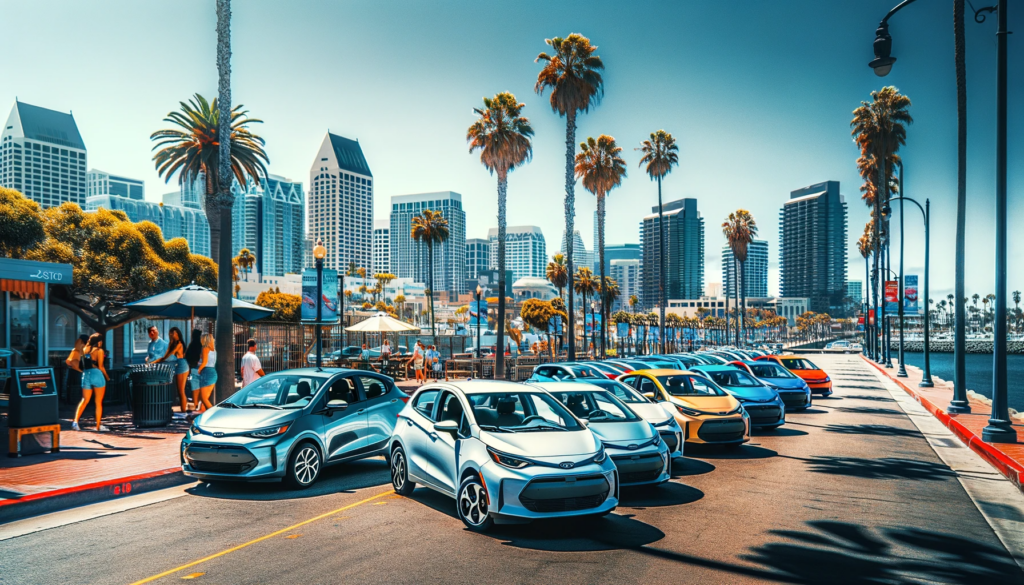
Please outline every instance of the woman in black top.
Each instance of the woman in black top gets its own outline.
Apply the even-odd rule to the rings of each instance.
[[[201,329],[193,329],[190,341],[185,351],[184,357],[190,368],[191,373],[189,378],[193,397],[193,407],[196,408],[199,403],[199,392],[200,388],[198,378],[198,369],[202,354],[202,349],[201,338],[203,333]]]

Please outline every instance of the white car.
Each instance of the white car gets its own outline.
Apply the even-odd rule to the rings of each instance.
[[[682,440],[682,429],[676,421],[674,416],[661,405],[650,401],[630,386],[616,380],[604,379],[582,379],[577,382],[593,385],[609,391],[630,409],[653,426],[667,446],[672,458],[683,457],[685,441]]]

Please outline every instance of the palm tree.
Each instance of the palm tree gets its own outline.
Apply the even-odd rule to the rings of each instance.
[[[1019,304],[1021,300],[1021,292],[1019,291],[1013,291],[1012,296],[1012,300],[1014,301],[1015,305],[1015,310],[1019,310]]]
[[[658,185],[659,257],[659,299],[661,331],[661,337],[664,341],[665,308],[667,302],[665,294],[667,274],[666,275],[665,231],[662,219],[663,208],[662,201],[662,179],[671,171],[672,167],[678,165],[678,147],[673,136],[663,130],[659,130],[650,135],[650,139],[642,142],[639,149],[644,153],[640,161],[641,166],[646,165],[646,171],[652,180],[656,180]],[[663,340],[660,352],[666,353]]]
[[[867,293],[867,287],[869,276],[869,258],[872,252],[873,240],[873,225],[870,221],[865,225],[864,232],[858,241],[858,249],[865,261],[865,293]],[[864,347],[870,349],[871,346],[868,341],[870,332],[869,326],[870,322],[869,315],[864,314],[865,324],[864,328],[865,334],[865,342]]]
[[[434,316],[433,290],[434,292],[433,279],[434,268],[433,261],[433,248],[435,244],[441,244],[448,240],[450,234],[448,222],[439,211],[433,211],[428,209],[412,218],[411,235],[412,239],[422,244],[426,244],[428,253],[428,297],[431,328],[431,335],[436,336]]]
[[[734,256],[734,263],[738,268],[735,279],[736,294],[738,313],[736,334],[738,346],[743,346],[743,339],[741,328],[746,324],[745,291],[744,264],[746,260],[749,245],[757,234],[758,230],[755,219],[749,211],[744,209],[740,209],[730,214],[721,227]]]
[[[602,337],[604,338],[607,334],[607,330],[608,324],[611,320],[611,310],[615,301],[621,293],[619,286],[616,280],[609,276],[602,277],[603,286],[603,290],[601,294],[602,314]],[[604,350],[605,341],[602,341],[602,349]],[[608,354],[603,354],[603,357]]]
[[[575,292],[581,296],[583,319],[583,328],[584,354],[587,350],[586,341],[586,332],[585,323],[586,319],[587,297],[598,291],[598,283],[589,267],[584,266],[577,269],[573,283]],[[570,340],[574,335],[574,331],[570,331]]]
[[[630,295],[629,300],[630,313],[635,313],[635,309],[639,302],[637,295]]]
[[[564,202],[567,266],[569,277],[568,288],[572,292],[574,272],[573,243],[575,204],[574,193],[575,178],[574,173],[576,118],[578,112],[588,112],[592,104],[596,106],[603,94],[603,81],[601,72],[604,68],[603,62],[595,53],[597,46],[591,44],[589,39],[577,33],[573,33],[564,39],[558,37],[544,40],[553,49],[553,54],[540,53],[534,62],[544,62],[544,66],[538,75],[534,90],[539,94],[550,88],[550,105],[553,111],[566,118],[566,154],[565,185],[566,193]],[[573,295],[569,294],[568,327],[570,333],[574,331]],[[568,359],[575,360],[575,345],[574,334],[569,334]]]
[[[607,135],[601,135],[595,140],[592,136],[580,145],[581,151],[576,157],[575,176],[582,180],[584,188],[595,194],[597,201],[597,216],[599,279],[602,300],[607,297],[604,290],[605,272],[604,233],[606,196],[614,188],[620,185],[626,174],[626,165],[621,156],[622,148],[617,146],[614,138]],[[600,341],[601,354],[605,356],[606,338],[602,326]],[[602,303],[602,322],[606,321],[606,305]]]
[[[532,156],[531,138],[534,133],[528,119],[520,115],[525,104],[519,102],[510,92],[497,93],[493,98],[483,98],[484,108],[474,108],[474,112],[479,118],[468,128],[466,137],[470,145],[470,153],[479,150],[481,162],[491,174],[497,174],[498,188],[498,287],[499,291],[497,320],[499,324],[505,323],[505,272],[507,176],[509,172],[529,161]],[[495,378],[504,379],[504,359],[498,357],[495,363]],[[498,334],[496,344],[496,356],[504,356],[504,335]]]
[[[247,283],[247,275],[252,269],[256,262],[256,256],[247,248],[243,248],[235,259],[239,268],[245,273],[245,280]]]
[[[559,298],[563,298],[563,289],[567,286],[568,280],[568,271],[564,255],[560,253],[553,255],[552,261],[548,263],[546,270],[546,278],[559,290]]]

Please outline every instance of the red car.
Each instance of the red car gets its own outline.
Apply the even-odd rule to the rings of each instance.
[[[827,373],[814,364],[807,358],[795,355],[768,355],[756,358],[757,361],[772,361],[783,366],[805,381],[813,393],[828,396],[833,393],[831,380]]]

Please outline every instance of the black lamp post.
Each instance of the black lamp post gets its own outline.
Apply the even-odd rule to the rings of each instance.
[[[898,292],[900,297],[898,308],[899,334],[898,356],[899,368],[896,377],[908,377],[905,366],[904,313],[905,278],[904,269],[904,242],[905,238],[903,201],[905,192],[905,188],[902,159],[898,159],[897,163],[899,171],[899,176],[898,180],[900,197],[894,198],[900,200],[900,221],[899,225],[900,233],[899,262]],[[925,301],[925,319],[929,318],[928,313],[927,301]]]
[[[924,208],[914,199],[902,195],[891,199],[891,201],[900,200],[901,208],[904,200],[911,202],[921,210],[924,223],[925,259],[923,293],[924,320],[923,325],[924,347],[924,364],[922,381],[918,386],[927,388],[934,386],[931,376],[930,367],[930,341],[929,310],[930,294],[929,290],[930,280],[930,200],[926,199]],[[904,365],[903,340],[903,304],[901,299],[900,308],[900,348],[899,352],[900,370],[899,376],[907,377]],[[903,225],[901,210],[901,246],[900,279],[902,287],[903,268],[902,251]],[[890,211],[888,205],[884,211],[887,215]]]
[[[319,370],[322,366],[322,345],[321,341],[322,335],[321,325],[322,315],[323,293],[323,267],[326,250],[321,240],[318,240],[313,250],[313,254],[315,261],[315,266],[317,273],[316,325],[315,323],[316,367]]]
[[[476,355],[477,359],[481,359],[480,336],[481,301],[482,292],[482,288],[478,285],[475,292],[477,304],[476,331]]]

